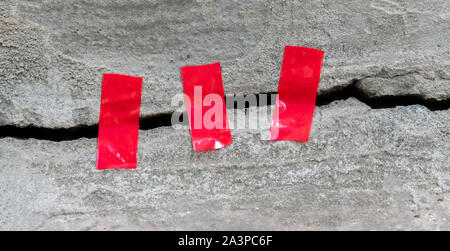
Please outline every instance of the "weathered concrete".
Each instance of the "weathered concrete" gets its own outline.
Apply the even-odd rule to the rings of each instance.
[[[233,144],[221,150],[197,153],[192,151],[189,132],[166,127],[140,132],[138,170],[96,171],[96,139],[84,139],[60,143],[35,140],[19,140],[8,138],[0,139],[0,229],[138,229],[161,230],[169,229],[188,230],[289,230],[322,229],[333,230],[384,229],[419,230],[450,230],[450,143],[449,110],[432,112],[421,106],[412,106],[389,109],[371,109],[353,98],[317,108],[309,143],[261,141],[259,130],[233,130]]]
[[[96,138],[62,142],[0,138],[0,230],[19,229],[103,229],[256,230],[353,229],[450,230],[450,110],[430,112],[420,105],[387,109],[371,109],[353,98],[317,108],[309,144],[265,141],[270,118],[259,129],[233,130],[233,144],[221,150],[198,153],[193,152],[189,132],[166,127],[140,132],[138,170],[96,171]],[[326,53],[319,93],[340,89],[357,79],[356,87],[370,97],[414,95],[429,100],[449,100],[450,94],[450,2],[445,0],[298,1],[290,0],[214,1],[200,0],[0,0],[0,125],[27,126],[54,128],[96,124],[98,120],[102,74],[110,72],[143,76],[142,117],[176,109],[170,103],[172,96],[183,91],[178,67],[221,61],[226,94],[264,93],[276,91],[285,44],[322,48]],[[231,125],[245,124],[244,111],[228,110]],[[257,121],[250,117],[251,126]]]
[[[142,116],[173,110],[169,103],[173,95],[182,92],[179,70],[180,66],[221,61],[226,92],[230,94],[270,92],[276,90],[279,76],[284,45],[295,45],[319,48],[326,50],[320,93],[346,85],[354,79],[366,79],[358,86],[373,96],[405,94],[418,94],[427,99],[448,99],[450,95],[450,43],[450,2],[445,0],[422,1],[418,0],[329,1],[259,0],[248,1],[166,0],[90,0],[1,0],[0,6],[0,125],[31,125],[54,128],[96,123],[98,119],[102,73],[109,72],[145,76],[142,103]]]

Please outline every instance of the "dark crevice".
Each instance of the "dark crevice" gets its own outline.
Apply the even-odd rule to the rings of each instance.
[[[427,107],[431,111],[446,110],[450,108],[450,99],[444,100],[426,99],[419,95],[412,95],[393,96],[371,97],[369,96],[360,89],[357,86],[360,80],[353,80],[350,84],[344,87],[340,88],[336,88],[332,90],[328,91],[317,96],[316,103],[317,106],[322,106],[327,105],[335,101],[340,100],[344,100],[353,97],[364,103],[373,109],[377,109],[392,108],[399,106],[421,105]]]
[[[55,142],[68,141],[84,138],[92,139],[98,137],[98,124],[87,126],[79,126],[71,128],[58,128],[54,129],[30,126],[26,127],[6,126],[0,126],[0,138],[10,137],[20,139],[33,139],[55,141]],[[171,122],[172,112],[168,112],[141,118],[139,122],[139,129],[144,130],[148,130],[160,127],[171,126]]]
[[[317,95],[316,102],[316,106],[324,106],[339,100],[345,100],[352,97],[357,99],[363,103],[374,109],[393,108],[398,106],[421,105],[426,107],[432,111],[445,110],[450,109],[450,99],[446,100],[425,99],[425,98],[419,95],[386,96],[378,97],[370,97],[356,86],[362,80],[354,79],[351,83],[344,87],[337,87]],[[255,106],[275,105],[276,99],[275,92],[270,92],[264,93],[255,94],[257,102]],[[237,99],[246,100],[249,95],[226,95],[228,109],[237,109],[248,108],[255,105],[250,102],[245,102],[244,107],[238,107],[237,102],[228,102],[229,99],[233,99],[232,101]],[[262,102],[261,98],[267,98],[267,102]]]
[[[170,126],[172,125],[172,121],[171,121],[173,113],[174,112],[168,112],[164,113],[161,113],[145,117],[141,117],[139,123],[139,129],[142,130],[148,130],[157,128],[161,127]]]
[[[34,139],[54,141],[58,142],[63,141],[69,141],[78,139],[83,138],[96,138],[98,134],[98,125],[94,125],[90,126],[79,126],[71,128],[63,129],[61,128],[55,129],[36,127],[30,126],[26,127],[4,126],[0,126],[0,138],[10,137],[20,139]]]
[[[445,100],[441,101],[437,100],[425,99],[418,95],[391,96],[375,97],[369,97],[357,87],[359,80],[353,80],[349,85],[339,88],[335,88],[317,96],[316,103],[317,106],[324,106],[338,100],[344,100],[353,97],[368,105],[373,109],[392,108],[397,106],[420,105],[427,107],[430,111],[446,110],[450,108],[450,100]],[[8,126],[0,126],[0,138],[10,137],[20,139],[33,139],[46,140],[58,142],[75,140],[83,138],[97,138],[98,134],[98,124],[87,126],[78,126],[71,128],[56,129],[36,127],[30,126],[26,127]],[[227,95],[226,98],[227,109],[246,109],[252,106],[261,106],[274,105],[276,100],[275,92],[254,94],[255,98],[250,95]],[[146,130],[178,124],[187,125],[186,113],[176,112],[167,112],[150,116],[142,117],[139,122],[139,126],[140,130]],[[235,101],[240,99],[240,103]]]

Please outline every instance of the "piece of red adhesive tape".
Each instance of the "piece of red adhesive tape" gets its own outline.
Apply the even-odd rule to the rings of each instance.
[[[321,68],[324,55],[324,51],[316,49],[310,48],[291,46],[286,46],[285,49],[278,90],[278,94],[271,127],[269,140],[274,141],[288,140],[295,141],[307,142],[309,137],[314,110],[317,91],[320,78]]]
[[[229,127],[226,111],[226,106],[224,96],[224,91],[221,72],[220,63],[206,65],[181,67],[181,71],[188,115],[193,145],[195,151],[202,151],[222,148],[232,143],[231,133]]]
[[[98,146],[97,169],[101,170],[106,169],[136,169],[139,126],[140,105],[141,105],[142,78],[123,75],[111,74],[104,74],[102,88],[99,125]]]

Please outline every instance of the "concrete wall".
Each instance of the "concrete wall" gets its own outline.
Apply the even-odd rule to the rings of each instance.
[[[450,2],[445,0],[297,1],[291,0],[253,1],[171,0],[0,0],[0,131],[0,222],[0,229],[92,229],[207,230],[400,229],[450,229],[450,128],[449,124],[450,76]],[[38,140],[39,135],[17,138],[26,126],[48,130],[93,127],[98,123],[102,73],[119,73],[144,77],[141,118],[149,118],[174,111],[170,101],[175,94],[182,93],[179,66],[221,62],[225,91],[228,96],[276,92],[284,45],[306,46],[326,50],[318,96],[334,101],[317,107],[309,143],[261,141],[261,134],[267,131],[268,123],[257,129],[232,130],[234,144],[221,150],[201,153],[192,152],[189,131],[163,127],[140,131],[138,170],[132,171],[96,171],[96,139]],[[230,121],[241,123],[244,110],[230,111]],[[346,93],[345,86],[351,86],[355,91]]]

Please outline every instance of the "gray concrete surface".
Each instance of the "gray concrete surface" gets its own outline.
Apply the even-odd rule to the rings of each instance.
[[[326,50],[320,93],[349,84],[354,79],[367,79],[360,87],[372,96],[417,93],[428,99],[448,99],[450,95],[450,43],[450,2],[446,0],[421,1],[417,0],[328,1],[258,0],[248,1],[168,0],[81,0],[0,0],[0,81],[2,88],[0,95],[0,125],[31,125],[54,128],[97,123],[102,73],[110,72],[144,76],[142,116],[171,111],[170,101],[173,95],[182,92],[179,66],[221,62],[226,94],[256,93],[276,91],[284,45],[307,46]]]
[[[0,138],[0,230],[107,230],[132,229],[159,230],[450,230],[450,110],[432,111],[419,105],[374,110],[353,98],[317,107],[309,143],[265,141],[270,121],[263,121],[259,129],[232,130],[234,144],[220,150],[198,153],[192,151],[189,130],[163,127],[140,132],[138,170],[96,171],[96,138],[59,142],[30,139]],[[450,2],[446,0],[345,0],[341,1],[315,0],[306,1],[282,0],[265,1],[205,0],[0,0],[0,126],[66,128],[97,124],[99,114],[102,73],[120,73],[144,77],[141,117],[172,111],[171,98],[182,91],[179,66],[221,62],[225,92],[229,94],[267,93],[277,91],[284,45],[306,46],[326,50],[319,93],[330,93],[352,83],[368,97],[401,97],[412,95],[431,101],[450,100]],[[245,111],[228,110],[231,124],[245,124]],[[250,125],[256,123],[255,118],[249,118]],[[251,111],[266,109],[251,107]]]
[[[450,130],[448,126],[449,110],[432,112],[421,106],[412,106],[387,109],[371,109],[353,98],[317,108],[309,143],[262,141],[259,136],[266,130],[233,130],[233,144],[221,150],[193,153],[188,131],[164,127],[140,132],[138,170],[96,171],[96,139],[87,139],[65,142],[54,142],[5,138],[0,140],[0,229],[77,229],[88,230],[113,229],[180,230],[450,230]],[[262,128],[269,128],[267,123]]]

